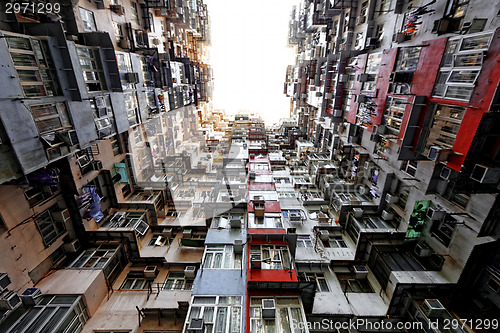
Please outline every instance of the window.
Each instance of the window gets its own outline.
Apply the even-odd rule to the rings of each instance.
[[[203,268],[214,269],[237,269],[241,267],[242,262],[242,254],[238,253],[234,253],[233,246],[229,245],[207,245],[205,251],[203,262]]]
[[[418,164],[418,160],[405,160],[402,162],[401,169],[401,170],[414,177],[416,174],[416,172]]]
[[[384,113],[384,117],[387,129],[389,129],[392,133],[397,134],[399,133],[401,127],[401,123],[404,116],[407,100],[405,99],[390,97],[388,97],[387,100]]]
[[[143,271],[132,271],[130,272],[129,272],[125,280],[122,284],[120,288],[122,290],[148,290],[150,287],[150,281],[147,280],[144,276],[144,275]]]
[[[135,1],[131,1],[131,12],[132,20],[136,22],[134,23],[140,24],[138,14],[138,10],[137,3]]]
[[[116,41],[119,42],[123,39],[123,35],[121,25],[120,23],[113,21],[113,29]]]
[[[263,312],[262,305],[263,298],[257,297],[252,297],[250,300],[250,332],[253,333],[267,332],[294,333],[305,333],[306,331],[305,315],[299,298],[293,297],[278,297],[274,298],[275,306],[275,318],[263,318],[262,313]]]
[[[311,281],[316,282],[317,286],[317,291],[320,292],[329,292],[330,290],[323,272],[315,273],[305,273],[305,272],[300,274],[300,280],[303,281]]]
[[[121,145],[119,139],[117,135],[116,135],[111,138],[111,144],[113,151],[113,156],[116,156],[122,153],[122,150]]]
[[[103,269],[105,276],[112,282],[118,275],[124,265],[122,263],[123,259],[123,255],[120,245],[103,245],[85,250],[81,255],[68,266],[68,268],[81,269]]]
[[[212,228],[230,228],[231,223],[238,223],[242,224],[242,223],[244,219],[244,215],[240,213],[225,213],[213,218],[212,223]]]
[[[188,325],[191,319],[203,319],[205,327],[205,332],[236,333],[240,333],[241,331],[242,310],[241,303],[241,296],[195,296],[193,298],[186,325]]]
[[[500,283],[497,279],[493,278],[490,278],[488,282],[487,281],[487,285],[493,292],[498,293],[500,292]]]
[[[313,247],[314,245],[309,236],[297,236],[297,247]]]
[[[16,332],[80,332],[89,318],[85,304],[81,296],[59,295],[55,296],[52,295],[48,296],[40,296],[38,304],[32,307],[27,308],[24,310],[18,308],[8,320],[4,321],[0,324],[0,332],[7,332],[11,333]]]
[[[87,88],[88,92],[100,91],[105,90],[106,87],[101,62],[100,64],[99,50],[94,48],[82,47],[77,47],[77,52]]]
[[[52,96],[59,95],[59,87],[54,64],[51,57],[48,45],[46,40],[40,39],[17,37],[6,35],[5,37],[14,66],[18,75],[19,81],[26,97],[33,97]]]
[[[291,268],[290,255],[287,246],[281,245],[251,245],[250,254],[261,254],[261,269],[287,269]]]
[[[420,47],[407,47],[399,49],[397,58],[396,62],[395,71],[415,71],[417,66],[421,49]]]
[[[82,20],[84,32],[92,32],[97,31],[96,23],[93,12],[90,11],[86,9],[80,7],[79,9],[80,11],[80,15]]]
[[[40,134],[49,132],[53,132],[66,129],[71,128],[71,124],[69,118],[66,108],[66,104],[61,102],[59,103],[54,103],[31,105],[30,110],[35,122],[35,124]]]
[[[456,136],[458,132],[466,109],[462,107],[431,103],[424,125],[420,139],[419,146],[419,150],[423,152],[423,154],[427,156],[431,146],[437,146],[446,149],[451,149],[454,144]]]
[[[443,221],[438,221],[440,220],[434,222],[431,228],[431,232],[432,236],[437,238],[441,243],[447,247],[449,247],[453,236],[456,229],[457,221],[451,216],[447,215]]]
[[[36,221],[37,226],[42,237],[45,245],[48,246],[54,242],[60,236],[66,231],[66,227],[62,221],[57,221],[53,218],[50,211],[58,208],[50,208],[52,210],[47,210],[40,214]]]
[[[322,243],[325,247],[336,248],[347,248],[347,245],[341,236],[330,236],[329,240]]]
[[[163,289],[166,290],[192,290],[193,283],[193,279],[186,279],[185,277],[185,273],[182,271],[170,271],[165,282]]]
[[[130,126],[137,124],[138,124],[138,114],[137,116],[138,104],[137,97],[135,92],[128,92],[124,93],[125,100],[125,104],[127,115],[128,121]]]
[[[346,292],[361,293],[372,293],[374,292],[370,284],[367,279],[356,279],[353,274],[347,273],[336,273],[337,278],[339,281],[342,291]]]
[[[111,104],[110,98],[108,95],[96,97],[90,100],[91,109],[93,110],[94,121],[99,139],[103,139],[112,135],[116,135],[115,122],[113,111]]]
[[[480,72],[483,61],[491,39],[492,33],[464,37],[450,38],[446,47],[438,76],[434,87],[433,96],[468,101],[472,94],[473,89]]]

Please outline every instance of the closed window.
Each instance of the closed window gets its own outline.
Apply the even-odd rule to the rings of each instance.
[[[149,289],[150,285],[150,282],[144,277],[144,273],[142,271],[139,271],[135,272],[129,272],[126,279],[125,280],[122,284],[120,288],[122,290],[145,290]]]
[[[53,218],[50,210],[46,210],[36,219],[36,223],[45,245],[48,246],[54,242],[60,236],[66,231],[66,227],[62,221],[57,221]]]
[[[214,269],[219,269],[223,268],[228,269],[239,268],[241,267],[242,255],[241,253],[234,253],[233,246],[229,245],[210,245],[206,246],[203,263],[203,268]]]
[[[193,279],[186,279],[185,274],[183,271],[170,271],[168,274],[166,281],[165,281],[163,289],[166,290],[192,290],[193,283]]]
[[[14,66],[18,75],[21,86],[26,97],[54,96],[59,94],[59,87],[55,69],[46,40],[39,39],[9,36],[5,37]]]
[[[100,91],[105,90],[106,87],[101,63],[100,62],[99,52],[98,49],[86,47],[77,47],[77,51],[82,72],[83,72],[84,78],[85,83],[89,92]]]
[[[82,20],[84,32],[92,32],[97,31],[96,23],[93,12],[90,11],[86,9],[80,7],[80,15]]]

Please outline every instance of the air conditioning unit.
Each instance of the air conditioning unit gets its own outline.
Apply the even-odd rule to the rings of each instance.
[[[323,241],[327,241],[329,240],[330,234],[328,230],[320,230],[320,239]]]
[[[446,310],[442,304],[436,299],[426,299],[422,305],[422,310],[424,313],[428,318],[437,317],[441,316],[442,314],[446,312]]]
[[[265,206],[262,204],[258,205],[256,205],[255,208],[255,216],[258,217],[262,217],[264,216]]]
[[[190,279],[194,279],[196,275],[196,266],[186,266],[184,270],[184,272],[185,278]]]
[[[241,216],[237,216],[232,215],[230,219],[230,227],[233,229],[240,229],[241,227]]]
[[[276,307],[275,306],[275,300],[273,299],[263,299],[262,302],[262,318],[268,319],[271,318],[275,318]]]
[[[139,78],[138,73],[132,72],[127,72],[129,73],[125,73],[125,79],[128,83],[132,83],[134,84],[139,82]]]
[[[63,248],[66,253],[72,253],[77,252],[80,248],[80,243],[78,239],[74,239],[76,240],[73,240],[69,243],[67,243],[63,244]]]
[[[365,161],[364,165],[364,169],[366,170],[370,170],[373,166],[373,163],[369,161]]]
[[[192,238],[192,230],[190,229],[185,229],[184,231],[183,229],[182,238]]]
[[[204,331],[204,323],[203,319],[191,319],[188,326],[187,332],[190,333],[203,333]]]
[[[447,161],[452,151],[448,149],[443,149],[440,147],[435,146],[431,146],[428,153],[428,157],[429,159],[434,161],[441,162]]]
[[[366,279],[369,273],[369,272],[366,266],[362,265],[357,265],[353,267],[354,269],[355,278],[358,279]]]
[[[102,170],[103,168],[103,166],[102,161],[98,160],[94,160],[92,163],[92,166],[93,170],[98,171]]]
[[[3,292],[6,288],[11,282],[10,278],[7,273],[0,273],[0,292]]]
[[[254,269],[261,269],[262,257],[260,253],[254,253],[252,254],[251,255],[251,268]]]
[[[349,75],[345,74],[340,74],[338,78],[338,81],[341,82],[348,82],[349,78]]]
[[[37,299],[42,293],[40,289],[38,288],[27,288],[20,296],[21,299],[23,304],[27,306],[35,306],[37,303]]]
[[[427,217],[431,219],[432,220],[440,220],[444,218],[446,214],[446,213],[441,207],[437,206],[433,207],[429,207],[426,213]]]
[[[448,180],[451,174],[451,169],[447,167],[443,167],[443,168],[440,173],[440,178],[444,180]]]
[[[358,95],[357,100],[358,103],[367,103],[369,99],[369,97],[365,95]]]
[[[300,213],[290,213],[289,216],[290,221],[295,222],[300,222],[302,220],[301,215]]]
[[[53,220],[61,222],[65,222],[69,220],[71,218],[67,209],[63,209],[63,210],[56,211],[52,211],[51,214]]]
[[[119,43],[119,47],[125,49],[130,49],[131,47],[131,43],[129,39],[125,38],[123,39],[121,39]]]
[[[414,250],[415,254],[419,257],[429,257],[433,252],[433,250],[425,243],[420,243],[416,245]]]
[[[361,82],[367,82],[369,79],[369,74],[363,73],[364,74],[359,74],[357,78],[358,81]]]
[[[399,201],[399,197],[398,196],[387,193],[385,197],[385,201],[388,203],[397,203]]]
[[[235,253],[239,254],[243,253],[243,249],[244,243],[243,245],[243,240],[239,239],[236,239],[234,242],[233,246],[234,252]]]
[[[18,294],[16,292],[12,291],[8,291],[6,290],[0,294],[0,309],[7,310],[11,310],[15,308],[21,301]]]
[[[361,218],[363,215],[363,209],[361,208],[354,208],[352,209],[354,217],[357,218]]]
[[[343,113],[343,110],[339,109],[335,109],[333,112],[333,116],[336,117],[342,117]]]
[[[157,274],[157,266],[146,266],[143,272],[144,272],[144,277],[147,278],[155,278]]]
[[[110,5],[110,10],[116,13],[116,14],[121,16],[124,15],[124,7],[122,5],[116,4],[114,5]]]
[[[172,228],[164,228],[161,233],[162,233],[163,236],[168,239],[172,238]]]
[[[381,216],[383,220],[388,221],[393,220],[394,218],[394,213],[392,213],[386,210],[384,210],[381,212]]]
[[[71,130],[67,131],[60,132],[57,134],[61,135],[62,139],[67,145],[72,146],[77,145],[79,142],[76,131],[74,130]]]
[[[471,174],[470,178],[481,183],[488,184],[497,184],[500,180],[500,168],[491,168],[484,165],[478,164],[476,164]]]

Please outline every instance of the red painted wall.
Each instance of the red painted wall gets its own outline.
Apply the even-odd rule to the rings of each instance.
[[[377,106],[375,107],[376,115],[372,116],[372,121],[373,125],[380,125],[383,121],[383,117],[387,94],[389,87],[389,80],[390,74],[393,70],[396,59],[397,53],[397,47],[392,49],[384,50],[382,54],[381,64],[379,70],[376,85],[377,97],[373,99]]]

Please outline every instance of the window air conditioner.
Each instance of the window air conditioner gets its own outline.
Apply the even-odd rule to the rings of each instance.
[[[363,209],[361,208],[353,208],[352,211],[353,209],[353,214],[355,218],[361,218],[363,215]]]
[[[263,299],[262,302],[262,318],[275,318],[275,313],[276,309],[275,304],[275,300],[273,299]]]
[[[355,267],[354,265],[354,270],[355,278],[358,279],[366,279],[368,275],[369,272],[366,266],[362,265],[356,265]]]
[[[420,243],[416,245],[414,250],[415,254],[419,257],[429,257],[433,252],[433,250],[425,243]]]
[[[369,79],[369,74],[363,73],[364,74],[359,74],[357,80],[360,82],[367,82]]]
[[[431,160],[441,162],[447,161],[452,151],[448,149],[443,149],[440,147],[435,146],[431,146],[428,153],[428,158]]]
[[[157,274],[157,266],[146,266],[143,272],[144,272],[144,277],[149,278],[155,278]]]
[[[339,109],[337,109],[333,111],[333,116],[336,117],[342,117],[343,114],[343,110]]]
[[[241,228],[241,216],[231,216],[230,221],[230,227],[233,229],[237,229]]]
[[[192,230],[190,229],[185,229],[182,234],[182,238],[192,238]]]
[[[387,193],[385,199],[386,202],[389,203],[396,203],[398,202],[399,198],[398,196]]]
[[[243,249],[244,243],[243,245],[243,240],[240,239],[236,239],[233,245],[234,253],[238,253],[239,254],[243,253]]]
[[[165,238],[170,239],[172,236],[172,228],[165,228],[162,230],[162,234]]]
[[[448,180],[451,174],[451,169],[447,167],[443,167],[443,168],[440,173],[440,178],[444,180]]]
[[[128,83],[132,83],[134,84],[139,82],[139,78],[138,73],[132,72],[127,72],[129,73],[125,73],[125,79]]]
[[[3,292],[6,288],[11,282],[10,278],[7,273],[0,273],[0,292]]]
[[[72,146],[77,145],[79,142],[77,135],[75,130],[68,130],[70,131],[65,131],[57,133],[62,137],[62,139],[67,145]]]
[[[470,178],[481,183],[488,184],[497,184],[500,180],[500,168],[491,168],[484,165],[476,164],[471,174]]]
[[[63,248],[66,253],[72,253],[77,252],[80,248],[80,243],[78,239],[74,239],[76,240],[73,240],[69,243],[67,243],[63,244]]]
[[[38,288],[27,288],[20,296],[21,299],[23,304],[29,306],[35,306],[37,302],[37,298],[42,294],[41,290]]]
[[[110,10],[114,12],[118,15],[120,16],[124,15],[124,7],[122,5],[116,4],[114,5],[110,5]]]
[[[441,316],[446,310],[442,304],[436,299],[426,299],[422,305],[422,310],[424,313],[428,318]]]
[[[254,269],[261,269],[262,257],[260,253],[254,253],[252,254],[251,255],[251,268]]]
[[[426,214],[428,218],[429,218],[432,220],[440,220],[444,218],[446,214],[446,213],[441,207],[437,206],[433,207],[429,207]]]
[[[348,82],[349,78],[349,75],[345,74],[340,74],[339,77],[338,81],[341,82]]]
[[[62,209],[64,210],[56,211],[52,211],[51,214],[52,217],[55,221],[64,222],[70,219],[70,217],[69,213],[67,209]]]
[[[21,300],[16,292],[12,291],[8,291],[6,290],[0,294],[0,309],[7,310],[11,310],[15,308],[21,301]]]
[[[194,279],[196,275],[196,266],[186,266],[184,270],[184,272],[185,278],[190,279]]]
[[[386,210],[383,210],[381,214],[382,219],[386,221],[389,221],[394,219],[394,213],[392,213]]]
[[[188,326],[187,332],[190,333],[200,333],[204,332],[204,323],[203,319],[191,319]]]

